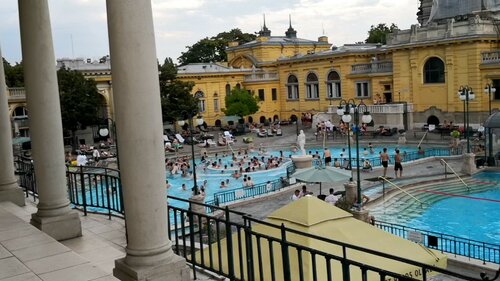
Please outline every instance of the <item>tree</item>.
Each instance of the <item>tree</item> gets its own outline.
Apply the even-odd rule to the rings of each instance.
[[[245,116],[254,114],[259,110],[258,99],[248,91],[244,89],[240,89],[234,88],[229,96],[226,97],[225,102],[225,109],[222,109],[226,116],[236,115],[242,118]]]
[[[178,59],[180,65],[185,65],[191,63],[202,63],[226,61],[227,57],[225,50],[229,42],[237,41],[241,44],[252,41],[257,37],[253,34],[243,33],[240,29],[236,28],[227,32],[223,32],[210,38],[207,37],[200,40],[191,46],[185,46],[188,50],[181,55]]]
[[[163,65],[159,65],[160,94],[161,96],[162,113],[163,121],[174,122],[181,117],[183,110],[192,113],[197,113],[198,107],[198,99],[194,97],[191,93],[194,83],[192,82],[185,82],[177,80],[176,79],[177,70],[171,58],[166,58]]]
[[[21,63],[17,63],[13,66],[4,58],[2,58],[5,72],[5,76],[7,87],[24,87],[24,74],[22,61]]]
[[[387,34],[391,33],[398,29],[397,24],[396,26],[393,22],[389,28],[385,23],[381,23],[376,26],[372,25],[369,31],[368,32],[368,38],[364,41],[367,43],[379,43],[386,44]]]
[[[98,114],[101,103],[95,80],[87,79],[78,71],[68,69],[64,66],[57,71],[59,89],[63,129],[71,132],[73,143],[73,150],[76,151],[76,131],[90,125],[94,125],[98,122],[99,118]]]

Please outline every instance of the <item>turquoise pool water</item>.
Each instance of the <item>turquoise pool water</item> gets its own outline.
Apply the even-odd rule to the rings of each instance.
[[[411,193],[421,200],[430,204],[421,208],[415,204],[407,206],[413,202],[401,204],[394,202],[390,205],[386,205],[384,211],[375,208],[373,214],[381,221],[398,224],[419,229],[442,233],[492,244],[500,245],[500,172],[483,172],[472,177],[471,192],[464,191],[463,185],[457,184],[460,188],[449,190],[443,185],[432,187],[426,187],[426,190],[433,190],[432,194],[418,190]]]
[[[197,157],[197,182],[199,187],[205,180],[207,181],[206,196],[207,199],[212,198],[214,193],[222,191],[227,191],[243,187],[243,176],[235,180],[231,175],[231,171],[227,170],[223,172],[219,170],[208,169],[204,171],[201,167],[202,165]],[[167,173],[166,178],[171,186],[168,191],[169,195],[182,198],[189,198],[191,194],[191,189],[193,186],[193,179],[188,177],[182,177],[178,174],[174,175]],[[410,146],[401,147],[394,145],[380,146],[382,145],[374,145],[374,153],[369,153],[368,145],[360,147],[361,158],[369,159],[375,167],[379,164],[379,154],[385,146],[388,149],[389,155],[394,156],[396,147],[400,149],[401,153],[405,152],[409,154],[417,151],[417,147],[408,147]],[[287,162],[281,167],[269,170],[260,170],[256,172],[245,173],[252,178],[254,184],[259,184],[278,179],[282,176],[286,176],[286,168]],[[280,157],[281,153],[288,162],[292,155],[300,155],[300,152],[294,152],[289,148],[281,150],[270,150],[261,155],[258,151],[248,152],[249,158],[256,157],[260,159],[263,155],[266,159],[270,156]],[[332,158],[343,158],[348,159],[348,150],[347,146],[335,146],[330,148]],[[209,154],[209,161],[216,162],[220,159],[222,164],[229,167],[232,162],[231,157],[231,152],[228,152],[229,156],[223,157],[221,152],[216,158],[214,154]],[[314,155],[317,154],[323,159],[323,150],[320,146],[306,149],[306,153]],[[229,183],[228,187],[223,189],[220,188],[221,181],[225,181],[229,179]],[[356,152],[353,146],[351,152],[352,158],[356,158]],[[182,184],[186,184],[187,190],[182,190]],[[367,149],[367,153],[363,153],[365,146]]]

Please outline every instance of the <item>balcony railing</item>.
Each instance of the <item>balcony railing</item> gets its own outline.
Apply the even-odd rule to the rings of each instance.
[[[480,55],[482,56],[481,60],[481,64],[496,64],[500,63],[500,51],[492,51],[490,52],[484,52]]]
[[[413,110],[413,105],[411,104],[385,104],[381,105],[367,105],[368,109],[369,112],[373,114],[375,113],[386,114],[400,114],[405,113],[405,105],[406,107],[406,112],[412,112]]]
[[[15,88],[8,88],[7,92],[9,101],[22,101],[26,99],[25,88],[23,87],[19,87]]]
[[[273,72],[266,72],[264,73],[254,73],[247,75],[244,76],[244,81],[247,82],[254,82],[271,81],[278,80],[278,74]]]
[[[372,114],[401,114],[405,112],[405,105],[406,107],[406,112],[413,112],[413,104],[383,104],[381,105],[367,105],[368,111]],[[337,105],[332,105],[328,106],[328,113],[336,113],[337,111]]]
[[[358,74],[379,73],[392,73],[393,69],[393,65],[392,61],[376,61],[378,62],[374,62],[365,64],[357,64],[350,66],[352,67],[351,74]]]

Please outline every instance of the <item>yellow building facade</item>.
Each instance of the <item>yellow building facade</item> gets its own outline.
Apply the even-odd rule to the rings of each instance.
[[[223,115],[220,110],[224,105],[225,100],[224,89],[228,84],[232,89],[237,83],[261,99],[259,112],[247,117],[245,121],[261,123],[265,120],[293,120],[303,113],[333,112],[341,100],[353,99],[357,102],[361,101],[381,114],[375,118],[376,125],[392,125],[389,118],[384,118],[383,113],[391,111],[390,106],[403,103],[410,117],[404,127],[413,128],[429,123],[438,125],[446,120],[459,124],[463,123],[463,104],[457,93],[462,86],[472,87],[476,98],[468,104],[471,115],[470,123],[477,127],[487,118],[490,106],[495,111],[500,105],[500,93],[485,94],[483,90],[488,84],[500,89],[500,43],[491,12],[485,11],[469,14],[458,19],[452,18],[429,20],[430,10],[427,15],[420,15],[419,20],[425,24],[411,26],[410,30],[398,30],[388,37],[386,45],[374,44],[350,44],[332,48],[324,35],[316,41],[297,38],[296,33],[291,26],[284,36],[272,36],[270,31],[264,26],[256,40],[239,46],[232,42],[227,49],[228,61],[226,66],[217,65],[221,71],[196,71],[211,64],[186,65],[179,68],[178,79],[196,82],[193,92],[205,92],[205,104],[212,105],[213,94],[217,92],[218,112],[212,111],[208,105],[202,113],[208,125],[219,125]]]

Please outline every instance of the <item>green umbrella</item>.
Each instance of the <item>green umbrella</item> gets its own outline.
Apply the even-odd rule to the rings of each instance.
[[[339,183],[347,181],[351,178],[351,172],[349,171],[338,168],[328,166],[326,167],[314,167],[303,169],[298,169],[292,176],[299,180],[304,182],[319,183],[320,185],[320,195],[321,193],[321,183]]]

